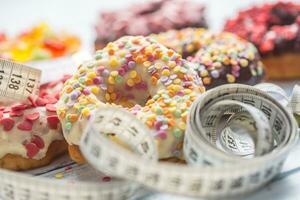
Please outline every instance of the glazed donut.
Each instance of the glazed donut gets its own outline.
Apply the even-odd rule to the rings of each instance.
[[[157,33],[166,31],[172,29],[179,29],[187,27],[207,27],[206,20],[204,16],[205,8],[201,4],[187,0],[156,0],[144,3],[140,3],[118,10],[107,12],[101,12],[96,27],[97,38],[95,42],[95,49],[101,49],[108,43],[126,35],[148,35],[152,33]]]
[[[107,106],[117,105],[122,106],[132,113],[152,130],[155,136],[158,146],[160,159],[176,157],[181,157],[181,149],[183,140],[183,136],[186,125],[186,119],[189,107],[197,95],[205,91],[201,80],[189,62],[181,58],[181,56],[172,50],[165,47],[149,38],[145,38],[141,36],[125,36],[112,43],[110,43],[103,49],[96,52],[94,59],[81,65],[71,79],[67,80],[58,103],[58,115],[61,121],[65,138],[69,145],[69,151],[71,158],[80,163],[84,161],[81,155],[78,147],[81,135],[86,126],[88,120],[95,109]]]
[[[36,98],[29,97],[29,104],[17,103],[10,106],[0,106],[0,168],[3,168],[13,170],[27,170],[43,166],[48,164],[55,158],[66,151],[67,146],[63,138],[60,124],[56,112],[55,104],[59,99],[50,93],[57,93],[62,87],[64,79],[41,86],[40,96]]]
[[[232,32],[250,41],[256,45],[262,57],[262,61],[265,66],[267,79],[295,79],[300,78],[300,3],[284,2],[278,2],[271,4],[265,4],[260,6],[256,6],[242,11],[234,18],[227,21],[224,30],[227,31]]]
[[[252,85],[260,82],[263,77],[263,66],[260,60],[260,57],[255,47],[250,43],[230,33],[225,32],[219,33],[213,33],[205,29],[186,28],[181,30],[174,30],[150,36],[165,46],[174,50],[182,55],[183,57],[196,64],[196,70],[202,79],[204,86],[208,89],[227,83],[240,83]]]

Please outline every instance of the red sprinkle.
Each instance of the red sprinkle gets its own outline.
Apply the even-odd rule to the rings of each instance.
[[[28,120],[24,120],[24,121],[18,124],[17,127],[19,129],[25,131],[31,131],[32,129],[33,123],[32,122]]]
[[[50,129],[57,129],[57,126],[59,122],[59,120],[57,116],[58,115],[50,115],[52,116],[48,116],[47,119],[48,125]]]
[[[15,122],[14,119],[13,119],[9,117],[8,118],[4,118],[0,120],[0,124],[4,125],[3,126],[3,129],[6,131],[8,131],[12,129],[14,125]]]
[[[53,104],[57,103],[58,99],[54,96],[50,95],[45,95],[43,98],[47,99],[48,103],[49,104]]]
[[[29,144],[25,144],[25,147],[27,151],[27,155],[29,158],[33,158],[39,151],[39,149],[36,144],[32,143],[27,143]]]
[[[11,106],[11,110],[14,111],[25,110],[28,106],[27,105],[18,103],[18,104],[13,105]]]
[[[47,104],[46,106],[46,110],[49,112],[56,112],[56,107],[52,104]]]
[[[33,139],[30,141],[33,143],[40,149],[44,148],[45,144],[42,138],[36,135],[34,135]]]
[[[104,176],[102,179],[103,182],[107,182],[111,181],[111,177],[109,176]]]
[[[23,113],[24,115],[23,110],[11,110],[9,114],[10,114],[11,117],[19,117],[23,115]]]
[[[32,112],[34,113],[27,114],[25,115],[25,119],[26,119],[30,121],[34,121],[38,119],[39,119],[40,115],[40,113],[38,112]]]
[[[39,96],[35,102],[37,106],[45,106],[48,102],[48,100],[40,97]]]

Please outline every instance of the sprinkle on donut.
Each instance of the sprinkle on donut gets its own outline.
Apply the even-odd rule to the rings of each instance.
[[[116,104],[125,108],[134,114],[146,124],[153,132],[158,141],[159,149],[161,158],[180,156],[180,146],[183,140],[183,135],[186,124],[187,113],[190,105],[198,94],[202,93],[204,90],[201,80],[195,71],[193,65],[180,57],[180,55],[156,42],[149,38],[145,38],[141,36],[127,36],[121,38],[113,43],[109,43],[105,48],[96,52],[95,59],[80,65],[76,73],[65,84],[58,106],[58,114],[63,126],[63,131],[66,139],[69,144],[78,145],[81,134],[89,118],[95,109],[104,106],[112,105]]]
[[[300,4],[291,2],[278,2],[276,3],[268,4],[264,4],[260,6],[256,6],[242,11],[234,18],[227,21],[224,30],[227,31],[232,32],[252,42],[256,45],[260,52],[262,56],[265,56],[272,53],[279,54],[287,51],[296,52],[300,52]]]
[[[38,97],[29,97],[29,101],[25,103],[16,103],[12,105],[3,107],[0,108],[1,117],[0,118],[0,160],[6,155],[9,154],[20,156],[31,159],[39,160],[45,157],[49,146],[54,140],[63,140],[60,124],[56,112],[56,103],[58,100],[56,93],[62,89],[64,79],[40,86],[40,93]]]
[[[256,49],[252,44],[230,33],[223,32],[221,33],[213,33],[205,29],[198,29],[188,28],[177,31],[173,30],[155,35],[150,36],[162,44],[173,49],[182,55],[183,57],[196,64],[196,70],[202,79],[203,83],[207,89],[227,83],[241,83],[253,85],[260,81],[263,76],[263,66],[260,60],[260,58]]]

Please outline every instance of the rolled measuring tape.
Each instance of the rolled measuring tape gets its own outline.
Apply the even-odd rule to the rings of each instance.
[[[188,165],[181,165],[170,163],[158,162],[156,146],[152,132],[134,116],[122,109],[111,107],[99,109],[94,113],[81,140],[80,148],[87,161],[97,169],[117,177],[136,182],[153,190],[194,197],[228,197],[248,193],[259,188],[268,182],[279,173],[289,152],[298,140],[298,126],[290,111],[266,92],[251,86],[236,84],[231,84],[218,87],[208,91],[201,95],[192,105],[189,113],[183,149],[184,155]],[[114,133],[125,145],[120,146],[106,136],[110,133]],[[235,130],[244,130],[239,133]],[[236,128],[241,125],[240,129]]]

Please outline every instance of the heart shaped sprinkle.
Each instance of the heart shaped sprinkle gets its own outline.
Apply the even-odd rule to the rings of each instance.
[[[34,120],[35,122],[38,118],[39,120],[40,114],[39,112],[32,112],[34,113],[30,113],[25,115],[25,119],[26,119],[33,122]]]
[[[39,151],[39,149],[36,144],[32,143],[28,143],[24,145],[26,146],[25,147],[27,151],[27,155],[29,158],[33,158]]]
[[[52,116],[48,116],[47,119],[48,125],[50,129],[57,129],[57,126],[59,122],[59,120],[57,116],[58,115],[50,115]]]
[[[35,102],[37,106],[45,106],[48,102],[48,100],[40,97],[39,96]]]
[[[46,106],[46,110],[49,112],[56,112],[56,107],[52,104],[47,104]]]
[[[13,104],[15,105],[11,106],[11,110],[14,111],[25,110],[28,106],[27,105],[18,103],[19,104]]]
[[[23,110],[11,110],[9,114],[10,114],[11,117],[19,117],[23,115],[24,114]]]
[[[0,120],[0,124],[4,125],[3,126],[3,129],[6,131],[10,131],[13,127],[15,123],[14,119],[13,119],[9,117],[5,118],[4,118]]]
[[[49,104],[53,104],[57,103],[58,99],[51,95],[47,95],[43,97],[46,99],[47,99],[48,103]]]
[[[19,129],[25,131],[31,131],[32,129],[33,123],[32,122],[28,120],[24,120],[24,121],[18,124],[17,127]]]
[[[33,143],[40,149],[44,148],[45,144],[42,138],[36,135],[35,134],[31,141]]]

